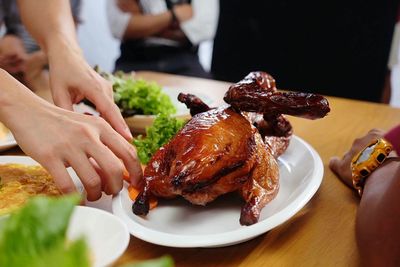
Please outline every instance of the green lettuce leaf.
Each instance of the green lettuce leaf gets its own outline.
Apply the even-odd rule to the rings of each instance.
[[[176,108],[173,104],[169,96],[163,92],[162,88],[156,82],[150,82],[140,79],[137,80],[130,77],[120,78],[112,76],[108,79],[113,83],[114,97],[114,102],[123,110],[135,110],[137,114],[154,115],[161,113],[168,114],[172,114],[176,113]]]
[[[74,241],[66,241],[66,233],[70,217],[75,206],[79,201],[79,196],[70,196],[60,198],[38,197],[32,198],[24,207],[12,214],[3,222],[0,231],[0,266],[17,267],[21,266],[40,267],[54,266],[63,267],[86,267],[90,266],[88,255],[88,249],[85,240],[81,239]]]
[[[165,144],[185,125],[185,121],[183,120],[172,117],[166,114],[159,114],[154,121],[152,126],[146,129],[146,137],[140,136],[136,139],[133,140],[133,144],[136,146],[139,159],[142,164],[147,164],[155,152],[161,147]]]
[[[120,267],[172,267],[174,266],[174,262],[172,258],[169,256],[164,256],[162,257],[157,259],[149,260],[138,263],[135,263],[127,264]]]

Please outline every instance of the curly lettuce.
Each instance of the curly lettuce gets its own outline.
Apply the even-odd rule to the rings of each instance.
[[[109,76],[108,79],[113,83],[114,97],[114,102],[120,107],[122,114],[129,115],[141,114],[145,115],[168,114],[176,114],[176,108],[173,104],[169,96],[163,92],[161,86],[154,82],[150,82],[142,79],[134,79],[128,76],[119,77],[117,76]]]
[[[139,134],[138,138],[133,140],[133,144],[136,146],[139,159],[142,164],[147,164],[150,160],[153,155],[157,150],[168,142],[185,124],[184,120],[172,117],[166,114],[159,114],[154,121],[152,126],[146,129],[146,138]]]

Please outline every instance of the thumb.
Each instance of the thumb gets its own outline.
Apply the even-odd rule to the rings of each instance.
[[[344,161],[338,157],[335,156],[330,159],[329,164],[330,169],[331,169],[342,182],[351,188],[352,188],[352,179],[350,166],[347,164],[347,161]]]
[[[71,97],[68,91],[69,90],[67,90],[63,88],[53,88],[52,93],[54,104],[59,107],[64,109],[72,111],[73,109],[73,105]]]
[[[336,174],[340,173],[339,172],[339,168],[341,159],[339,157],[335,156],[336,157],[332,157],[329,162],[329,168]]]
[[[133,138],[129,128],[123,118],[119,109],[112,99],[100,94],[88,99],[95,104],[96,108],[104,119],[120,134],[127,140],[129,141]]]

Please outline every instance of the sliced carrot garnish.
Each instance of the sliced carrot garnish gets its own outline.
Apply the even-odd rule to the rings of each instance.
[[[125,169],[124,168],[123,174],[123,178],[126,182],[131,183],[130,179],[130,175],[128,171]],[[142,169],[143,172],[144,170],[146,166],[147,165],[141,165]]]
[[[131,181],[130,182],[130,177],[129,172],[125,169],[124,168],[123,174],[123,178],[126,182],[130,183]]]
[[[134,201],[139,194],[140,192],[139,190],[131,185],[128,187],[128,191],[130,199]]]
[[[132,201],[135,201],[136,197],[139,195],[140,191],[140,190],[131,185],[128,188],[128,190],[129,196]],[[156,198],[152,197],[149,201],[149,206],[150,210],[154,208],[158,205],[158,200]]]

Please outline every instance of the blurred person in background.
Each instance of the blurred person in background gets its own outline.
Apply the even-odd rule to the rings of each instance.
[[[200,64],[197,52],[200,42],[213,39],[218,18],[219,6],[217,0],[143,0],[109,0],[107,8],[109,26],[114,37],[121,40],[121,54],[116,62],[115,69],[126,72],[142,70],[146,70],[201,77],[210,77]]]
[[[240,0],[220,0],[220,17],[214,44],[211,72],[216,79],[236,82],[252,70],[265,70],[278,79],[280,88],[298,91],[304,91],[369,101],[381,102],[385,78],[388,72],[387,66],[395,22],[399,4],[399,0],[371,1],[303,1],[287,0],[281,1],[259,0],[248,1]]]
[[[48,61],[45,54],[26,29],[21,20],[18,8],[17,1],[11,0],[0,0],[0,18],[5,28],[5,34],[0,40],[0,68],[2,68],[26,85],[27,87],[41,95],[49,94],[50,90],[49,77],[47,69]],[[79,23],[79,16],[81,0],[70,0],[71,9],[75,25]]]

